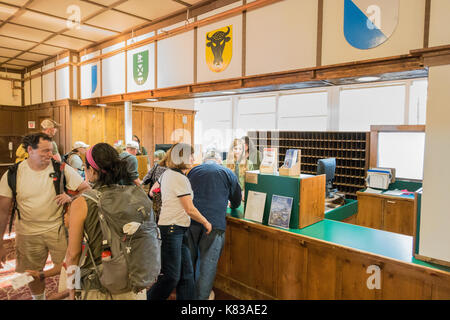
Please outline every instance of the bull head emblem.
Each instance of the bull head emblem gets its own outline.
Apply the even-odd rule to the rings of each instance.
[[[226,43],[230,41],[232,37],[227,37],[232,29],[228,26],[226,32],[222,31],[217,31],[211,36],[207,33],[207,47],[210,47],[214,57],[213,67],[218,69],[222,68],[223,64],[223,54],[225,47]]]

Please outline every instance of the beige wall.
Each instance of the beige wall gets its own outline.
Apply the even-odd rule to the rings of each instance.
[[[11,81],[9,80],[0,79],[0,105],[11,106],[22,106],[22,97],[21,90],[13,90]],[[21,79],[21,74],[16,74],[0,72],[0,76],[3,78],[14,79]],[[16,86],[21,86],[21,81],[15,81],[14,84]]]
[[[421,216],[419,254],[428,257],[450,262],[450,216],[449,212],[450,176],[449,164],[450,154],[450,109],[449,105],[450,97],[450,91],[447,89],[450,82],[450,65],[431,67],[429,71],[429,76],[427,110],[425,152],[422,207]]]
[[[448,45],[450,42],[450,27],[449,25],[450,1],[446,0],[431,0],[430,26],[429,45],[432,46]]]

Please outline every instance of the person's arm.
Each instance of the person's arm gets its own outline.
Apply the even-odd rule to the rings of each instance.
[[[63,192],[55,197],[55,201],[56,201],[58,205],[63,205],[72,201],[72,197],[70,197],[67,193]],[[76,190],[77,192],[81,193],[86,190],[91,188],[88,182],[87,181],[83,181],[78,187]]]
[[[3,238],[9,218],[10,214],[10,209],[12,201],[12,199],[7,197],[1,196],[0,197],[0,269],[3,269],[3,263],[7,262],[6,261],[6,250],[3,245]]]
[[[82,247],[81,249],[82,244],[84,225],[87,215],[87,203],[83,197],[79,197],[74,201],[70,207],[69,216],[69,234],[68,245],[66,253],[66,264],[68,267],[68,271],[71,266],[78,266],[79,260],[81,255]],[[75,289],[70,289],[70,298],[74,300]],[[68,278],[74,275],[72,273],[66,275]]]
[[[241,203],[241,201],[243,197],[241,188],[235,176],[234,175],[230,175],[231,183],[229,199],[230,203],[230,208],[234,209],[239,207]]]
[[[136,186],[140,186],[141,184],[141,180],[138,178],[133,181],[133,182]]]
[[[212,225],[210,223],[198,210],[194,205],[192,199],[193,198],[189,195],[184,195],[186,196],[179,197],[181,203],[184,209],[189,216],[194,220],[200,223],[204,226],[206,230],[206,234],[210,233],[212,229]]]
[[[153,191],[158,188],[160,188],[160,185],[158,181],[154,183],[149,192],[149,194],[152,198],[153,196]]]
[[[60,264],[54,264],[53,268],[44,271],[30,270],[26,270],[25,272],[32,276],[34,279],[38,279],[51,277],[60,274],[63,263],[58,263]]]

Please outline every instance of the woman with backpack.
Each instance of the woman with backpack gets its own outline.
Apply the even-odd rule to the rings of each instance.
[[[161,190],[162,204],[158,225],[160,229],[162,241],[161,250],[161,272],[156,283],[150,289],[147,293],[148,300],[166,300],[175,288],[177,300],[196,300],[195,280],[191,256],[187,243],[187,232],[192,219],[203,225],[208,235],[213,230],[210,223],[193,205],[193,192],[189,180],[185,175],[192,165],[194,150],[189,144],[177,143],[170,148],[160,165],[168,168],[162,175],[159,180]]]
[[[70,296],[73,300],[75,297],[90,300],[118,299],[123,300],[145,300],[145,290],[135,293],[134,286],[132,291],[127,284],[121,286],[120,293],[113,293],[110,287],[117,289],[119,285],[116,281],[128,280],[129,276],[121,278],[119,273],[107,274],[111,267],[107,262],[115,260],[114,253],[119,252],[118,258],[123,251],[114,251],[119,242],[112,240],[108,243],[107,239],[113,239],[111,233],[118,234],[132,250],[133,246],[128,242],[126,234],[122,233],[122,224],[118,229],[113,217],[107,215],[107,209],[114,214],[114,208],[124,204],[130,207],[137,205],[142,211],[144,218],[146,212],[151,214],[151,203],[142,189],[136,186],[118,186],[120,180],[128,178],[127,164],[125,160],[121,160],[116,150],[107,143],[99,143],[90,148],[86,153],[86,176],[93,185],[94,196],[90,193],[85,193],[72,202],[69,214],[69,238],[66,259],[68,281],[66,286],[70,289]],[[74,283],[81,279],[81,290],[74,290]],[[106,229],[110,235],[105,235],[105,222],[99,219],[105,219],[111,229]],[[151,284],[159,273],[159,264],[152,280],[147,286]],[[105,199],[111,199],[111,193],[115,191],[113,200],[109,200],[109,209]],[[143,193],[141,197],[130,199],[130,191],[133,196]],[[120,211],[117,216],[123,219],[124,211]],[[143,221],[138,229],[146,226],[147,221]],[[109,277],[108,287],[105,284],[105,277]],[[149,261],[143,260],[141,264],[145,264]],[[112,207],[110,202],[116,200]],[[160,253],[158,248],[158,264]],[[153,224],[156,230],[156,226],[153,219]],[[97,199],[94,195],[100,195]],[[102,206],[97,205],[101,201]],[[123,268],[119,271],[128,270]],[[123,228],[125,233],[125,224]]]

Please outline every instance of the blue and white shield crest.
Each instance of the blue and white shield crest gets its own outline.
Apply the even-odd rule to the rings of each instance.
[[[378,46],[386,41],[393,33],[397,27],[399,14],[399,0],[345,0],[344,9],[344,35],[349,44],[358,49],[370,49]]]
[[[91,68],[91,95],[92,93],[93,95],[97,88],[97,65],[92,65]]]

